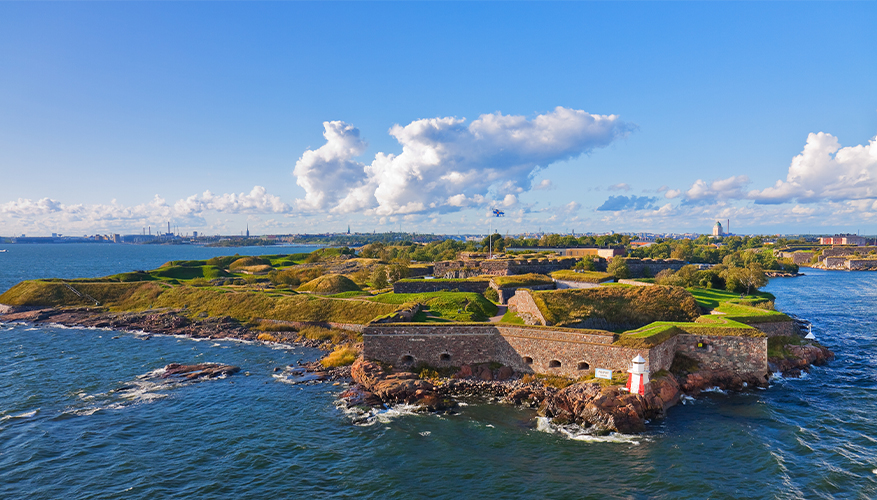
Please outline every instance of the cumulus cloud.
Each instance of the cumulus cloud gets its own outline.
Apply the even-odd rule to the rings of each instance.
[[[179,215],[198,215],[206,211],[214,211],[224,213],[288,213],[292,211],[291,206],[285,203],[277,196],[269,194],[264,186],[256,186],[248,193],[229,193],[218,195],[212,194],[209,190],[200,195],[194,195],[176,202],[173,210]]]
[[[610,196],[601,206],[596,209],[598,211],[610,211],[633,210],[642,210],[652,208],[657,198],[653,197],[637,196],[634,195],[630,196],[619,195],[617,196]]]
[[[158,194],[149,202],[131,206],[122,205],[115,200],[107,204],[67,204],[48,198],[34,200],[21,198],[0,205],[0,217],[17,221],[19,225],[36,229],[61,227],[90,230],[113,228],[138,229],[142,226],[169,221],[203,224],[203,215],[208,212],[224,214],[263,214],[268,213],[285,214],[291,212],[292,208],[261,186],[256,186],[248,193],[231,193],[215,195],[208,191],[179,200],[172,205]]]
[[[609,186],[608,189],[610,191],[630,191],[631,187],[626,183],[620,183]]]
[[[773,186],[760,191],[756,190],[749,193],[749,197],[759,204],[773,204],[789,202],[795,200],[802,202],[812,202],[824,200],[834,201],[877,198],[877,136],[867,144],[842,148],[837,138],[829,134],[821,132],[809,134],[803,151],[792,160],[785,182],[779,179]]]
[[[533,185],[533,190],[550,190],[554,188],[552,181],[548,179],[543,179],[543,180],[534,186]]]
[[[447,212],[487,200],[509,201],[508,195],[516,195],[533,189],[532,178],[542,168],[556,162],[570,159],[607,145],[628,133],[631,127],[614,115],[593,115],[584,111],[559,107],[530,119],[498,113],[484,114],[467,125],[465,119],[447,117],[417,120],[404,126],[394,125],[389,132],[401,145],[403,151],[398,154],[379,152],[370,164],[359,163],[354,159],[365,151],[358,130],[344,122],[326,122],[326,144],[315,151],[306,151],[296,164],[294,172],[298,184],[305,189],[305,198],[299,201],[301,207],[343,213],[367,211],[380,215],[410,214],[428,211]],[[543,181],[539,186],[544,189],[551,186]]]
[[[708,204],[723,200],[736,199],[744,198],[745,194],[744,188],[751,182],[746,175],[740,175],[710,182],[699,179],[686,191],[682,194],[684,203],[697,204]],[[674,190],[669,190],[665,193],[665,197],[672,198],[681,194]]]

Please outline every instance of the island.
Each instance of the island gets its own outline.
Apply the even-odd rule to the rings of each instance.
[[[766,283],[764,269],[742,250],[715,267],[696,266],[682,259],[627,256],[621,248],[583,247],[486,253],[449,241],[394,246],[376,243],[359,248],[325,248],[310,253],[218,257],[201,261],[170,261],[158,268],[89,279],[44,279],[21,282],[0,295],[0,321],[45,322],[207,338],[230,338],[309,345],[327,351],[322,359],[299,368],[310,373],[308,380],[348,380],[353,383],[341,396],[348,407],[367,413],[374,406],[407,404],[424,411],[452,411],[462,397],[475,397],[531,407],[556,424],[576,424],[597,432],[642,432],[649,420],[662,417],[685,396],[696,397],[704,390],[738,391],[767,386],[772,372],[794,377],[812,365],[831,361],[833,354],[803,333],[804,321],[775,310],[773,295],[757,290]]]

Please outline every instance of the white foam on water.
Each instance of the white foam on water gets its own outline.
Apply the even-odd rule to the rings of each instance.
[[[701,392],[707,392],[723,394],[727,394],[727,392],[723,390],[716,386],[712,387],[710,387],[702,390]]]
[[[623,443],[637,445],[643,440],[649,441],[642,436],[622,434],[613,432],[607,435],[595,435],[591,429],[587,429],[577,425],[558,425],[551,423],[549,418],[545,417],[536,417],[537,424],[536,429],[541,432],[560,435],[572,440],[595,443]]]
[[[27,412],[22,412],[24,413],[6,415],[2,417],[0,417],[0,421],[15,419],[20,419],[32,417],[38,414],[40,410],[38,407],[37,409]]]
[[[680,398],[681,401],[683,405],[690,404],[692,404],[696,402],[695,398],[688,395],[682,394]]]
[[[873,474],[877,475],[877,469],[875,469],[871,471],[873,472],[871,473],[875,473]]]
[[[424,431],[419,433],[420,435],[426,437],[430,435],[432,433],[429,431]]]
[[[360,407],[348,407],[344,401],[340,400],[336,402],[336,407],[340,409],[350,417],[354,425],[363,426],[370,426],[378,423],[387,424],[401,417],[415,415],[422,415],[417,411],[420,407],[416,405],[401,404],[392,406],[387,408],[372,408],[365,410]]]

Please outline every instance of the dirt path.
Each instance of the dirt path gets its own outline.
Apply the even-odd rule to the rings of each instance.
[[[499,322],[503,316],[504,316],[507,311],[508,307],[507,305],[499,305],[497,315],[490,318],[489,319],[490,322],[495,323]]]

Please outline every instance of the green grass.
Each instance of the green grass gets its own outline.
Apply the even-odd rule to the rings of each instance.
[[[521,318],[514,312],[509,309],[506,312],[500,320],[500,323],[511,324],[517,325],[526,326],[526,324],[522,318]]]
[[[193,317],[205,312],[209,316],[230,316],[242,322],[258,322],[261,318],[285,321],[326,322],[365,324],[380,316],[390,314],[399,309],[398,305],[367,300],[340,300],[305,294],[292,295],[257,291],[232,291],[211,287],[171,286],[158,282],[106,283],[70,283],[77,291],[90,295],[112,310],[133,311],[157,308],[186,309],[188,314]],[[0,303],[12,305],[67,306],[95,305],[87,300],[77,296],[59,282],[37,281],[27,281],[18,284],[0,296]]]
[[[683,334],[719,336],[765,337],[764,333],[748,325],[724,318],[712,317],[707,321],[702,321],[702,317],[695,322],[655,322],[638,329],[621,334],[615,344],[627,347],[640,348],[649,348],[659,344],[676,335]]]
[[[532,292],[534,300],[543,315],[550,324],[559,326],[574,325],[590,318],[605,319],[608,323],[646,325],[655,321],[694,321],[700,314],[693,297],[683,289],[675,287],[651,286],[649,287],[601,287],[585,289],[573,289]]]
[[[333,294],[326,297],[329,298],[345,298],[366,297],[370,297],[371,293],[364,291],[357,291],[353,290],[355,291],[350,291]]]
[[[570,281],[588,283],[600,283],[614,280],[614,276],[610,274],[596,271],[590,271],[578,272],[571,270],[559,270],[551,273],[551,277],[557,280]]]
[[[347,292],[361,292],[360,287],[350,279],[342,275],[332,274],[320,276],[300,286],[297,291],[308,291],[323,294],[337,294]]]
[[[502,276],[498,276],[492,279],[499,288],[511,288],[550,284],[554,282],[550,277],[542,274],[531,273],[529,274]]]
[[[806,342],[801,338],[797,336],[777,336],[768,338],[768,356],[771,357],[781,358],[792,357],[791,353],[785,347],[789,345],[802,345]]]
[[[478,293],[464,292],[430,292],[415,294],[401,294],[389,293],[377,295],[367,300],[388,304],[408,304],[419,303],[435,317],[457,321],[469,322],[474,321],[484,321],[496,314],[498,310],[497,306]]]
[[[741,299],[740,294],[724,290],[700,288],[687,288],[694,297],[700,307],[706,310],[711,310],[717,308],[721,304],[726,302],[735,303],[747,303],[751,305],[756,303],[776,300],[774,296],[767,292],[758,292],[754,294],[748,295]]]

